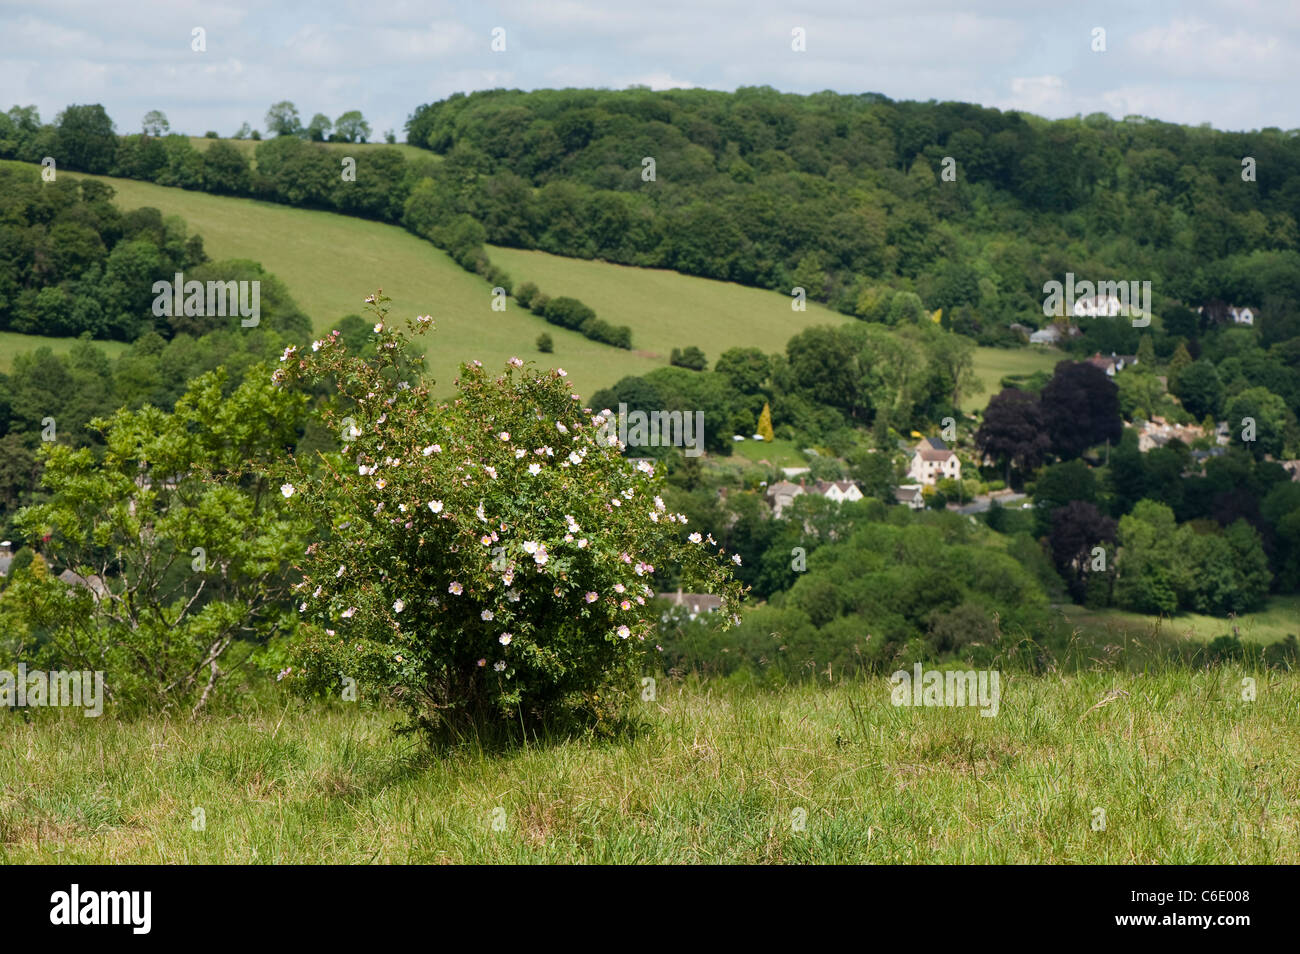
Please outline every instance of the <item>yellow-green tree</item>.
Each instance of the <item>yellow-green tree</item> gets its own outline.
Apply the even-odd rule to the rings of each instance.
[[[774,434],[771,419],[770,405],[766,401],[760,415],[757,427],[757,433],[762,437],[765,442],[771,442],[774,438]]]

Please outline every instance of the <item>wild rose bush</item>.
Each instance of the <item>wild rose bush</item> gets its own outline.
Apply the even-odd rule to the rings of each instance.
[[[343,675],[357,680],[358,687],[390,693],[409,710],[413,727],[435,730],[501,720],[517,725],[572,711],[592,712],[632,688],[638,660],[655,623],[651,605],[656,580],[670,566],[687,581],[722,596],[728,626],[743,593],[727,571],[733,560],[710,539],[688,530],[685,516],[666,510],[653,467],[624,460],[616,439],[602,435],[603,416],[583,407],[561,370],[533,370],[516,358],[496,377],[476,362],[462,366],[454,400],[439,402],[403,374],[423,363],[407,335],[388,326],[384,296],[368,298],[376,317],[377,358],[350,356],[336,333],[312,344],[311,351],[286,350],[275,381],[335,382],[339,400],[325,422],[344,441],[340,453],[290,462],[280,491],[296,506],[332,524],[332,534],[308,546],[297,602],[302,624],[296,664],[283,675],[309,690],[337,690]],[[417,334],[430,330],[433,320],[425,315],[406,325]]]

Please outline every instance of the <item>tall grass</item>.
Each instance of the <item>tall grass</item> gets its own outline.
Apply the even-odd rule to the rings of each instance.
[[[431,754],[389,731],[393,716],[363,703],[305,703],[265,692],[248,697],[238,712],[202,719],[93,720],[69,711],[0,716],[0,859],[7,862],[326,863],[411,862],[510,863],[514,862],[1293,863],[1300,859],[1300,676],[1290,671],[1152,666],[1146,673],[1104,669],[1042,676],[1003,672],[999,714],[989,719],[973,708],[895,708],[885,677],[811,682],[763,690],[735,681],[660,678],[655,701],[637,701],[641,729],[624,740],[536,739],[506,750],[473,745]],[[1244,678],[1255,679],[1255,701],[1242,699]],[[203,809],[206,827],[194,831],[195,809]]]

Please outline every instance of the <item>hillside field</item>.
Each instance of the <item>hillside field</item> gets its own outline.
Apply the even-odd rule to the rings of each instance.
[[[974,362],[974,371],[979,383],[978,387],[962,397],[962,410],[968,413],[983,409],[991,397],[1000,390],[1000,380],[1007,375],[1026,375],[1042,370],[1050,374],[1058,362],[1070,358],[1063,352],[1038,346],[1015,349],[977,347]]]
[[[56,354],[67,354],[78,339],[70,337],[48,337],[4,331],[0,331],[0,371],[7,372],[11,370],[15,355],[34,351],[44,346],[50,348]],[[105,352],[112,360],[127,347],[126,343],[114,341],[95,341],[95,345]]]
[[[740,343],[780,352],[791,335],[810,325],[853,320],[811,303],[806,313],[791,312],[788,298],[777,293],[658,270],[642,270],[602,263],[574,261],[540,253],[492,249],[517,283],[531,279],[551,295],[569,295],[586,301],[607,321],[633,327],[633,352],[602,345],[547,322],[510,302],[505,312],[491,311],[491,290],[484,280],[461,269],[442,251],[399,227],[358,218],[109,177],[93,177],[113,186],[120,208],[156,207],[166,215],[179,215],[202,236],[210,258],[251,258],[281,279],[321,333],[347,314],[362,312],[364,297],[379,286],[392,298],[392,314],[396,319],[429,312],[438,323],[429,341],[428,363],[441,391],[448,391],[460,362],[477,358],[494,367],[514,355],[566,369],[582,395],[589,394],[627,375],[642,374],[666,364],[671,348],[694,343],[704,348],[712,361],[724,349]],[[556,342],[553,355],[539,355],[534,341],[545,330]]]

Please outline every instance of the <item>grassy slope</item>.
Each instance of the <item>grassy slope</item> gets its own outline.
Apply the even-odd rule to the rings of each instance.
[[[839,324],[853,320],[812,302],[805,313],[793,312],[789,297],[774,292],[657,269],[644,269],[597,261],[558,257],[544,252],[490,247],[488,255],[517,281],[530,280],[550,296],[569,295],[580,298],[607,321],[632,326],[634,346],[666,360],[673,347],[700,346],[711,363],[726,349],[738,346],[757,346],[768,352],[783,352],[788,339],[807,327],[820,324]]]
[[[31,335],[5,331],[0,333],[0,371],[8,372],[12,367],[13,359],[17,354],[34,351],[43,346],[48,346],[55,354],[67,354],[78,339],[69,337],[60,338]],[[96,341],[95,345],[107,353],[110,359],[114,358],[126,348],[126,343],[110,341]]]
[[[792,313],[786,295],[670,273],[565,259],[536,252],[494,250],[517,283],[531,279],[550,294],[568,294],[585,300],[610,322],[633,326],[635,353],[608,347],[551,325],[511,303],[505,313],[492,311],[487,283],[456,266],[443,252],[396,226],[324,212],[303,210],[247,199],[217,196],[108,177],[94,177],[113,185],[121,208],[151,206],[183,217],[202,237],[211,258],[252,258],[283,280],[320,332],[330,329],[341,316],[362,311],[362,298],[379,286],[393,299],[393,316],[399,319],[421,313],[433,314],[439,327],[430,340],[429,367],[445,391],[461,361],[479,357],[492,367],[515,355],[566,368],[584,396],[629,374],[643,374],[665,364],[671,347],[697,343],[714,359],[723,348],[742,343],[780,352],[790,336],[809,324],[848,320],[814,304],[803,314]],[[538,355],[534,340],[544,330],[556,341],[553,356]]]
[[[0,732],[0,861],[14,863],[710,862],[1029,863],[1295,863],[1300,856],[1300,780],[1293,768],[1300,742],[1300,674],[1257,672],[1258,699],[1243,702],[1239,688],[1244,670],[1217,669],[1139,676],[1105,672],[1035,678],[1004,674],[999,715],[987,719],[971,708],[894,708],[887,679],[771,691],[659,682],[659,701],[642,705],[648,725],[634,741],[542,743],[500,754],[462,751],[429,758],[389,735],[384,715],[352,706],[267,702],[238,717],[127,722],[43,711],[30,726],[11,713]],[[206,831],[191,830],[194,808],[205,809]],[[1096,807],[1106,811],[1105,831],[1091,830]],[[806,811],[806,831],[793,830],[794,810]],[[492,831],[493,811],[500,807],[505,830]]]
[[[979,387],[963,397],[962,409],[967,412],[983,408],[991,396],[999,391],[1001,377],[1012,374],[1030,374],[1041,369],[1050,373],[1058,362],[1068,357],[1064,352],[1035,346],[1021,349],[977,348],[974,363],[974,371],[980,383]]]

